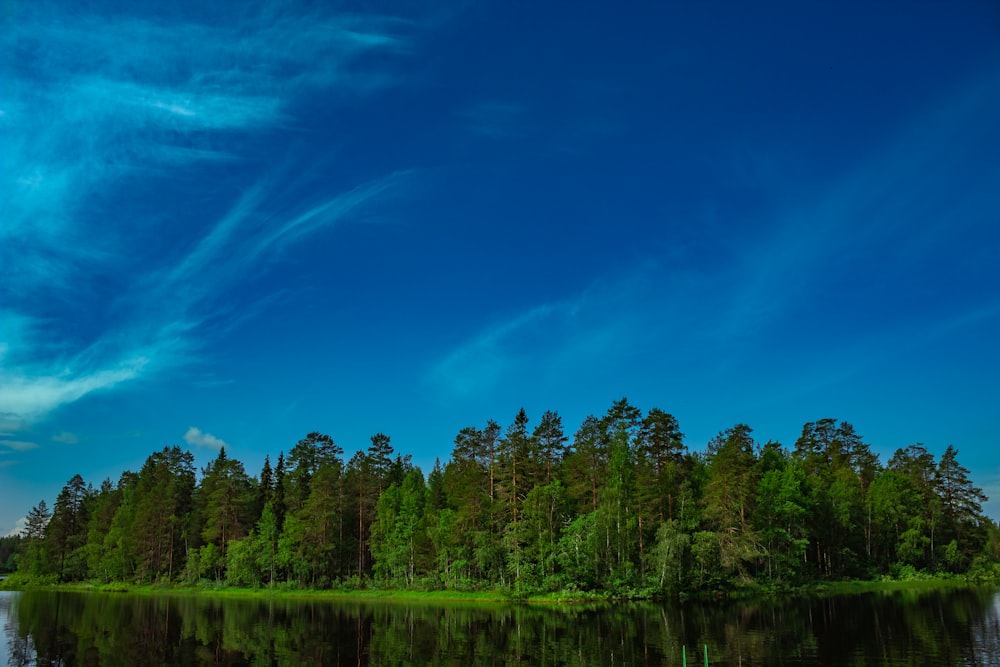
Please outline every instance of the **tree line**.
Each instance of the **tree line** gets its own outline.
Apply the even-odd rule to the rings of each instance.
[[[348,460],[330,435],[311,432],[253,477],[224,450],[197,474],[192,454],[173,445],[151,455],[138,472],[128,472],[95,488],[76,475],[63,487],[50,511],[44,500],[30,510],[15,560],[19,577],[41,581],[215,582],[244,587],[383,587],[463,590],[487,588],[527,593],[566,590],[607,592],[620,595],[672,595],[753,585],[783,587],[819,580],[939,573],[991,572],[1000,554],[1000,529],[981,512],[986,496],[973,484],[951,445],[937,460],[921,443],[897,450],[885,465],[849,423],[827,418],[805,424],[792,448],[754,441],[751,428],[741,423],[716,435],[702,452],[689,451],[675,417],[655,407],[644,414],[623,397],[602,416],[588,416],[570,440],[558,413],[547,410],[533,427],[523,408],[505,428],[495,421],[459,430],[449,459],[425,475],[380,432]]]

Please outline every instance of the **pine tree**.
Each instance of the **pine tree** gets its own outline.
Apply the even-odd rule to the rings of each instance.
[[[229,458],[222,446],[217,457],[203,472],[203,476],[199,490],[203,505],[203,524],[201,535],[205,542],[218,548],[219,557],[224,563],[229,541],[241,539],[245,536],[254,522],[251,511],[253,499],[253,486],[241,462]]]
[[[261,509],[271,500],[274,493],[274,473],[271,466],[269,456],[266,454],[260,475],[259,486],[259,504]]]
[[[373,476],[376,496],[381,494],[391,471],[393,450],[390,437],[380,432],[371,437],[371,444],[368,449],[369,468]]]
[[[591,415],[586,417],[575,434],[571,454],[567,456],[564,465],[570,496],[577,501],[580,512],[597,510],[599,491],[604,486],[607,474],[608,453],[610,438],[603,422]]]
[[[45,533],[46,546],[53,559],[52,565],[59,581],[81,580],[86,577],[86,560],[83,548],[86,543],[86,527],[89,517],[86,505],[88,490],[82,477],[78,473],[70,479],[58,494],[51,519]]]
[[[151,455],[134,478],[124,476],[126,488],[123,504],[112,523],[112,532],[105,541],[113,541],[113,570],[120,573],[124,568],[141,580],[151,580],[166,576],[169,580],[182,564],[185,545],[192,545],[197,528],[190,529],[195,481],[193,455],[173,445]]]
[[[287,477],[284,453],[281,451],[279,455],[274,474],[273,508],[277,525],[279,531],[282,529],[287,511],[286,494],[285,490]]]
[[[751,435],[752,429],[744,424],[738,424],[715,437],[708,445],[708,480],[704,497],[705,515],[719,540],[722,564],[728,571],[744,578],[748,576],[748,567],[760,553],[757,534],[751,520],[759,486],[756,450],[756,445]]]
[[[287,461],[289,468],[286,476],[289,484],[285,489],[285,500],[288,511],[294,511],[300,508],[309,496],[311,479],[319,467],[324,463],[334,461],[343,455],[343,450],[335,444],[332,438],[328,435],[317,432],[310,432],[293,447]]]
[[[24,550],[18,561],[18,570],[33,576],[47,575],[52,569],[48,554],[43,540],[52,515],[43,499],[38,504],[29,511],[26,517]]]
[[[969,478],[969,471],[957,461],[958,450],[952,445],[948,445],[938,464],[934,477],[936,491],[940,499],[942,514],[941,521],[943,530],[944,556],[949,567],[956,572],[967,568],[975,554],[984,548],[988,532],[985,528],[987,521],[982,513],[982,504],[988,499],[981,489],[973,485]]]
[[[675,518],[674,506],[677,501],[685,458],[685,448],[677,420],[671,415],[657,408],[652,408],[642,422],[638,436],[638,449],[641,456],[652,467],[653,477],[653,491],[657,497],[656,512],[659,521]]]
[[[523,498],[531,487],[531,441],[527,432],[528,416],[522,407],[500,442],[500,459],[502,467],[499,477],[500,486],[504,502],[504,514],[506,518],[506,527],[497,526],[498,530],[505,533],[504,540],[509,555],[515,583],[519,583],[521,575],[521,547],[522,539],[518,526],[520,510]]]
[[[542,416],[540,421],[534,430],[532,436],[538,448],[538,454],[544,467],[544,485],[552,484],[554,472],[562,462],[565,452],[565,446],[568,439],[564,434],[561,417],[556,411],[546,411]]]
[[[428,510],[435,511],[446,508],[447,500],[444,485],[444,472],[439,458],[436,458],[431,472],[428,476],[427,483],[428,488],[427,499]]]

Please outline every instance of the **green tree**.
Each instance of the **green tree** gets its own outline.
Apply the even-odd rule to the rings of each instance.
[[[252,531],[247,537],[240,539],[234,539],[229,542],[226,557],[225,578],[228,585],[240,587],[258,587],[261,582],[260,571],[254,550],[255,537]]]
[[[347,465],[345,484],[350,502],[349,516],[345,517],[350,528],[353,547],[355,573],[359,576],[366,575],[371,565],[368,544],[370,527],[374,517],[375,508],[378,498],[374,491],[376,483],[371,468],[371,461],[365,452],[359,450],[352,456]]]
[[[273,500],[265,504],[260,517],[256,525],[256,534],[254,540],[254,556],[258,568],[270,588],[274,586],[278,576],[278,545],[281,533],[276,515],[273,508]]]
[[[401,503],[401,492],[398,486],[392,484],[380,495],[376,506],[375,519],[372,524],[369,544],[374,562],[373,571],[376,580],[391,583],[393,579],[402,580],[402,546],[396,543],[394,534]]]
[[[631,405],[625,396],[621,400],[614,401],[603,419],[604,430],[613,437],[620,432],[624,432],[631,445],[636,438],[642,423],[642,412],[636,407]]]
[[[564,467],[570,497],[576,501],[579,512],[596,511],[599,498],[599,489],[604,486],[607,475],[608,454],[610,441],[606,427],[602,421],[591,415],[586,417],[575,434],[571,452],[565,460]]]
[[[866,497],[877,470],[877,460],[849,423],[827,418],[805,424],[801,436],[796,442],[793,455],[806,473],[809,514],[806,519],[810,537],[810,547],[806,554],[818,574],[828,577],[861,574],[861,559],[871,552],[870,539],[864,539],[865,527],[871,523],[865,513]]]
[[[423,476],[419,469],[413,469],[408,473],[401,486],[393,484],[380,495],[376,510],[376,517],[371,529],[371,549],[374,560],[374,571],[377,578],[387,582],[398,582],[409,586],[413,585],[418,574],[424,572],[429,565],[429,543],[424,522],[424,510],[426,490]]]
[[[215,545],[218,549],[221,560],[225,563],[229,541],[243,539],[253,524],[252,510],[254,499],[254,488],[241,462],[226,455],[225,448],[221,447],[217,458],[204,469],[199,491],[202,504],[202,522],[201,537],[206,543]]]
[[[683,590],[686,568],[691,542],[691,536],[683,531],[680,522],[669,519],[658,526],[655,545],[653,552],[653,562],[657,585],[660,591],[668,595],[676,596]]]
[[[969,471],[957,461],[958,450],[952,445],[948,445],[937,466],[934,476],[934,483],[941,507],[942,543],[951,546],[946,559],[948,566],[955,571],[962,571],[968,568],[976,554],[982,551],[986,543],[987,532],[985,528],[987,521],[982,513],[982,503],[987,501],[986,495],[969,480]]]
[[[175,571],[182,570],[186,544],[193,546],[194,541],[189,529],[193,504],[192,499],[195,482],[193,456],[174,445],[152,454],[134,479],[126,481],[127,488],[108,537],[108,551],[113,552],[111,570],[120,572],[115,578],[122,578],[122,570],[130,572],[139,580],[151,580],[163,577],[171,579]]]
[[[647,572],[646,568],[648,545],[655,541],[659,524],[683,513],[684,502],[690,494],[690,488],[685,482],[686,452],[676,419],[671,415],[653,407],[640,423],[634,437],[637,486],[636,510],[638,525],[639,551],[641,576],[645,579]]]
[[[93,507],[88,521],[85,551],[88,570],[90,576],[99,578],[106,582],[110,581],[112,576],[105,561],[105,537],[110,533],[115,516],[121,504],[121,491],[113,485],[110,479],[105,479],[93,500]]]
[[[755,507],[759,483],[759,471],[757,467],[756,445],[751,436],[752,428],[743,424],[738,424],[715,437],[708,445],[708,480],[705,492],[705,517],[716,533],[722,566],[729,572],[745,580],[749,575],[748,569],[761,554],[758,536],[751,520]]]
[[[479,578],[482,574],[478,569],[474,553],[476,546],[492,541],[493,483],[489,467],[493,454],[489,451],[494,445],[487,442],[488,435],[474,427],[465,427],[456,436],[451,458],[444,470],[444,488],[447,499],[447,507],[454,508],[454,515],[441,514],[441,519],[454,527],[458,537],[454,541],[441,539],[435,542],[445,549],[437,549],[439,559],[445,555],[453,561],[449,564],[439,563],[439,569],[450,580]]]
[[[922,500],[920,492],[907,475],[898,470],[891,468],[879,474],[872,486],[868,498],[869,510],[873,518],[873,555],[884,571],[896,562],[898,546],[903,540],[903,536],[920,518]]]
[[[523,504],[523,510],[519,524],[520,533],[517,537],[521,543],[520,560],[520,576],[528,585],[550,589],[556,588],[555,576],[557,571],[558,543],[561,536],[561,528],[569,515],[565,493],[565,488],[561,482],[557,480],[550,483],[536,486],[528,493]]]
[[[45,501],[41,500],[37,505],[30,509],[26,517],[24,550],[18,561],[18,571],[33,577],[37,577],[48,574],[52,569],[49,555],[44,542],[45,533],[52,516]]]
[[[675,518],[674,506],[678,501],[679,491],[684,474],[685,448],[677,420],[671,415],[657,408],[652,408],[642,422],[638,437],[638,450],[643,459],[648,461],[653,471],[652,490],[656,498],[656,514],[659,521]]]
[[[311,479],[320,466],[342,456],[344,450],[337,446],[331,436],[317,432],[310,432],[293,446],[286,463],[288,467],[284,489],[285,501],[288,512],[300,509],[309,496]]]
[[[89,493],[84,481],[78,473],[70,479],[58,494],[52,515],[45,532],[46,550],[53,559],[51,565],[54,573],[60,581],[80,580],[86,577],[86,561],[84,548],[87,536],[86,529],[89,514],[87,504]]]
[[[31,508],[26,516],[24,534],[26,540],[40,540],[44,538],[46,529],[52,516],[44,500],[41,500],[35,507]]]
[[[491,419],[479,434],[480,442],[478,448],[478,454],[480,458],[480,465],[489,473],[489,488],[490,510],[491,515],[494,510],[493,506],[496,500],[496,481],[498,461],[498,448],[501,431],[500,425]]]
[[[638,515],[636,511],[636,483],[633,454],[629,446],[627,430],[619,424],[618,430],[613,437],[609,460],[608,481],[602,492],[595,519],[595,526],[598,539],[598,558],[602,562],[605,581],[615,590],[633,586],[637,581],[636,557],[639,553]]]
[[[138,552],[136,545],[141,536],[136,525],[136,496],[138,484],[138,476],[124,476],[120,478],[117,488],[120,498],[108,531],[103,536],[102,544],[99,549],[100,557],[96,567],[92,567],[92,571],[102,574],[107,581],[115,580],[124,581],[135,578],[137,574]],[[186,556],[196,551],[192,543],[188,547]],[[185,559],[185,569],[189,565]],[[196,571],[193,578],[197,579]]]
[[[285,491],[287,474],[284,453],[280,451],[274,472],[273,510],[279,531],[282,529],[287,510],[286,494]]]
[[[910,446],[896,450],[886,467],[906,479],[909,493],[906,494],[909,504],[905,506],[905,525],[897,536],[895,546],[898,562],[918,568],[933,567],[941,514],[941,502],[936,490],[937,467],[933,456],[920,442]]]
[[[428,476],[427,483],[428,488],[427,495],[427,499],[428,509],[434,511],[444,509],[447,505],[447,498],[445,490],[444,470],[440,463],[440,459],[436,459],[431,472]]]
[[[466,543],[459,528],[456,509],[444,508],[427,515],[426,520],[428,538],[430,542],[430,557],[433,562],[434,574],[442,586],[447,589],[467,589],[471,587],[471,563],[470,548]]]
[[[537,446],[538,454],[541,464],[544,468],[544,485],[552,484],[554,473],[563,460],[567,439],[564,433],[560,415],[553,411],[546,411],[532,433],[532,437]]]
[[[271,466],[269,455],[265,455],[264,462],[261,471],[258,486],[257,506],[258,510],[255,514],[259,515],[263,508],[267,503],[271,502],[274,494],[274,472]]]
[[[597,511],[585,513],[573,519],[563,531],[559,539],[557,549],[557,561],[562,574],[560,584],[566,589],[593,589],[598,587],[602,562],[598,555],[599,530],[597,524]]]
[[[321,464],[312,480],[310,495],[301,509],[295,513],[298,531],[297,540],[299,565],[306,574],[310,585],[326,587],[340,572],[339,544],[343,534],[343,522],[342,464],[338,459],[328,460]]]
[[[402,550],[404,575],[408,585],[413,586],[418,575],[427,571],[430,565],[430,546],[425,523],[426,491],[425,481],[421,471],[417,468],[412,468],[402,482],[399,511],[394,529],[393,542]]]
[[[505,526],[496,526],[502,533],[515,585],[520,582],[522,562],[522,537],[519,525],[519,515],[524,498],[531,487],[535,473],[532,458],[532,441],[527,431],[528,417],[522,407],[500,442],[500,465],[499,484],[500,494],[504,503]]]
[[[691,536],[690,549],[691,562],[690,579],[693,588],[697,590],[716,589],[721,587],[727,574],[723,564],[721,544],[718,533],[711,531],[698,531]]]
[[[369,466],[375,486],[375,497],[377,498],[387,484],[393,464],[392,458],[393,450],[390,437],[380,432],[371,437],[371,444],[367,451]]]
[[[759,481],[753,522],[760,534],[760,539],[769,579],[793,582],[799,579],[800,566],[808,544],[805,522],[808,510],[805,488],[805,475],[797,460],[792,459],[775,441],[764,444],[758,463],[759,471]]]
[[[16,571],[16,563],[17,555],[20,551],[22,546],[23,538],[21,534],[12,534],[4,537],[0,537],[0,572],[9,573]]]

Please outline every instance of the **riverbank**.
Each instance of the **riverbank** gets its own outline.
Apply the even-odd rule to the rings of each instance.
[[[963,577],[931,577],[916,579],[890,580],[823,582],[806,587],[805,592],[820,596],[858,593],[877,592],[914,591],[993,586],[997,583],[988,584]]]
[[[225,598],[311,600],[324,600],[344,602],[384,602],[448,604],[505,605],[513,604],[548,605],[603,603],[611,601],[609,596],[597,593],[573,591],[530,595],[521,595],[508,591],[457,591],[453,590],[423,591],[371,589],[299,589],[277,588],[244,588],[215,585],[143,584],[115,583],[102,584],[83,582],[62,584],[21,582],[0,584],[0,590],[43,590],[119,594],[197,596]]]
[[[44,590],[151,595],[201,596],[224,598],[309,600],[324,600],[346,602],[394,602],[405,603],[497,605],[521,604],[550,606],[588,604],[603,604],[626,601],[651,601],[652,597],[621,597],[599,592],[563,591],[529,595],[503,590],[464,591],[450,590],[423,591],[400,589],[357,588],[351,589],[249,588],[232,587],[211,583],[201,585],[109,583],[80,582],[62,584],[21,580],[16,576],[0,583],[0,590]],[[751,587],[724,592],[711,592],[682,596],[688,600],[748,600],[764,598],[806,596],[828,596],[874,592],[919,591],[980,586],[984,583],[957,576],[925,576],[917,579],[817,582],[802,586],[779,589],[766,589]]]

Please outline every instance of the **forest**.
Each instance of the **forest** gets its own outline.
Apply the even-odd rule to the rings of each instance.
[[[43,501],[29,511],[23,536],[5,539],[6,561],[17,567],[10,583],[91,581],[291,588],[500,590],[514,595],[573,590],[628,597],[668,597],[751,588],[781,589],[823,580],[905,578],[925,573],[994,576],[1000,553],[1000,529],[981,512],[986,496],[972,482],[951,445],[937,460],[921,443],[900,449],[884,464],[849,423],[827,418],[805,424],[793,447],[755,441],[750,427],[740,423],[716,435],[701,452],[689,451],[676,418],[657,408],[642,412],[623,397],[602,416],[588,416],[570,440],[558,413],[547,410],[533,426],[522,408],[506,428],[493,421],[459,430],[449,459],[426,474],[393,449],[389,436],[380,433],[348,460],[331,436],[312,431],[273,461],[267,456],[257,477],[224,450],[199,472],[191,453],[173,445],[150,455],[140,470],[93,486],[77,475],[65,484],[51,508]]]

